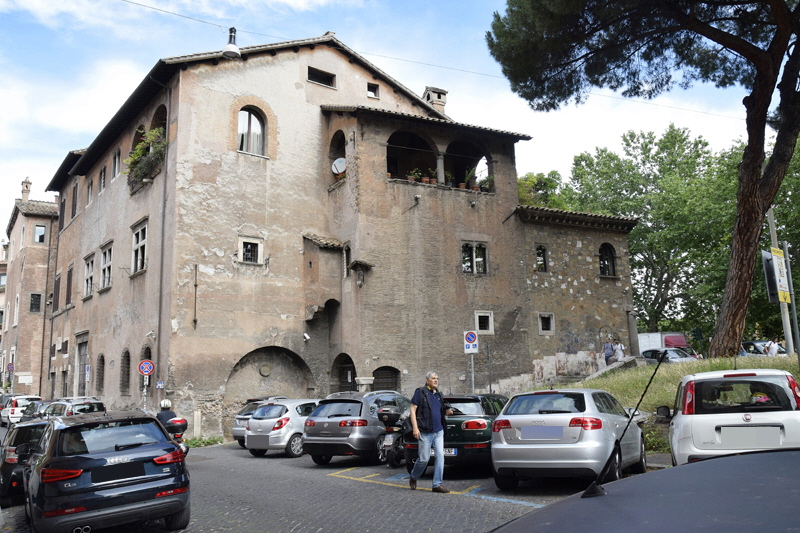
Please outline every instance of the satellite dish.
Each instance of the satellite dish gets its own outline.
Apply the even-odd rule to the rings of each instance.
[[[346,158],[338,158],[333,162],[332,166],[332,170],[334,174],[340,174],[346,171]]]

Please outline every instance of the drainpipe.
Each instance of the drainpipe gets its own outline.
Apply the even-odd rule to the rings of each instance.
[[[49,346],[53,346],[53,318],[52,299],[48,302],[47,297],[51,291],[47,290],[54,288],[54,283],[48,287],[51,281],[51,274],[54,276],[54,271],[51,273],[51,262],[53,232],[53,217],[51,217],[48,238],[51,239],[48,243],[47,270],[45,293],[45,308],[42,325],[42,346],[40,356],[40,368],[39,375],[38,394],[43,397],[42,390],[42,378],[44,371],[44,363],[45,353],[48,353],[48,364],[49,362]],[[45,338],[45,329],[47,320],[51,321],[49,340],[46,351],[44,346]],[[57,264],[60,239],[56,238],[56,249],[55,264]],[[56,206],[60,217],[60,204],[61,198],[59,194]],[[47,317],[47,307],[49,307],[50,318]],[[49,363],[47,373],[50,374]]]

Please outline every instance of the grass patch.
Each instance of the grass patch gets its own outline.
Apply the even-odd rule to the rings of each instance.
[[[191,448],[195,448],[199,447],[210,446],[220,444],[224,441],[222,437],[207,437],[199,436],[201,437],[196,437],[185,440],[186,445]]]
[[[718,370],[732,370],[734,366],[734,358],[714,358],[685,363],[662,364],[640,406],[641,412],[654,412],[658,406],[666,405],[673,408],[678,385],[682,377],[688,374]],[[605,390],[613,395],[626,407],[635,407],[655,368],[655,364],[628,369],[620,369],[609,372],[597,378],[568,385],[568,387],[593,388]],[[745,357],[736,359],[737,369],[775,369],[789,371],[797,379],[800,374],[797,357],[791,355],[787,357]]]

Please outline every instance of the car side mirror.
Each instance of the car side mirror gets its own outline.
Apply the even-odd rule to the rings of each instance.
[[[641,414],[639,410],[634,408],[625,408],[625,410],[629,418],[633,418],[640,415]]]
[[[670,408],[667,406],[659,406],[656,411],[656,414],[661,417],[670,418],[672,418],[671,411],[670,413]]]

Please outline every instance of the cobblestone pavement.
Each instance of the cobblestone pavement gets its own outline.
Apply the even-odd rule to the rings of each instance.
[[[397,469],[366,465],[361,459],[337,457],[327,466],[316,466],[308,456],[292,459],[274,451],[258,459],[233,443],[211,447],[192,449],[187,459],[191,477],[192,520],[186,532],[348,533],[435,532],[449,533],[485,532],[511,519],[583,490],[588,483],[582,481],[555,479],[522,484],[516,491],[500,492],[494,485],[490,468],[446,466],[444,485],[454,492],[447,494],[430,493],[432,470],[420,481],[416,491],[409,490],[405,465]],[[0,531],[27,532],[22,505],[3,510],[5,524]],[[103,530],[102,533],[166,532],[162,520]]]

